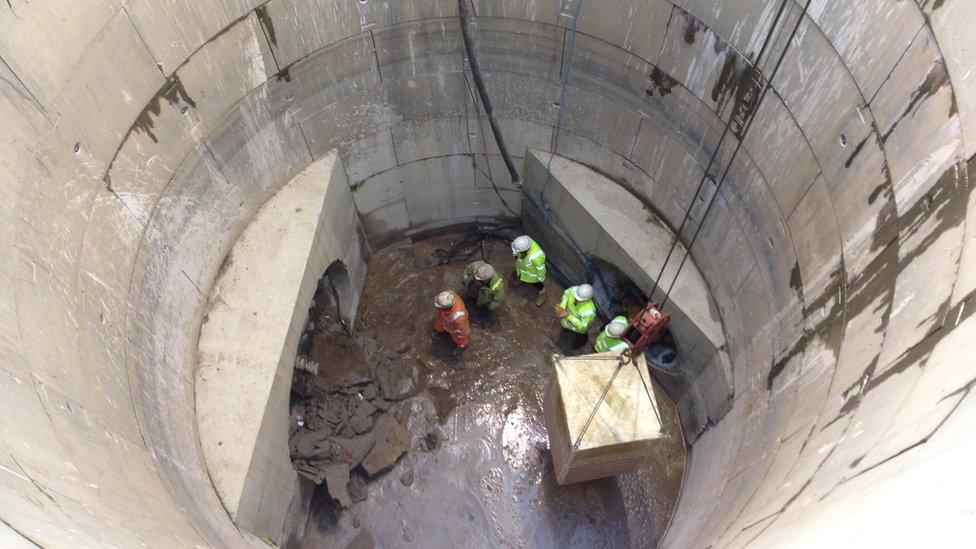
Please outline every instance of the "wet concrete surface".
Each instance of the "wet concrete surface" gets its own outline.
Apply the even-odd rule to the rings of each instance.
[[[438,257],[461,237],[447,235],[414,243],[402,242],[373,254],[357,321],[356,333],[368,332],[382,349],[402,349],[405,342],[412,344],[401,360],[420,365],[419,393],[401,404],[401,413],[411,432],[411,447],[390,472],[365,482],[366,499],[342,510],[321,488],[316,493],[303,543],[305,547],[345,547],[355,539],[375,541],[375,546],[470,547],[653,547],[664,533],[679,494],[686,454],[675,408],[668,396],[655,386],[666,435],[658,444],[649,467],[634,474],[557,487],[548,451],[542,404],[553,353],[583,354],[589,349],[570,350],[552,310],[563,290],[550,278],[546,305],[534,306],[534,289],[508,282],[508,303],[493,315],[479,314],[467,299],[473,317],[471,346],[459,352],[446,336],[432,332],[433,296],[443,288],[460,289],[460,275],[468,261],[485,258],[507,275],[514,264],[506,242],[487,240],[464,249],[456,261],[438,266]],[[324,371],[330,368],[330,359],[319,349],[316,354]],[[344,357],[331,362],[343,365]]]

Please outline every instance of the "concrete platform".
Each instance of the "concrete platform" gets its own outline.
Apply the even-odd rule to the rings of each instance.
[[[535,194],[541,193],[543,186],[550,213],[570,235],[584,251],[618,266],[643,290],[650,291],[674,240],[674,232],[653,212],[649,211],[637,197],[609,178],[582,164],[557,155],[552,160],[552,177],[547,180],[546,175],[550,152],[531,149],[526,156],[526,183]],[[707,283],[690,257],[675,280],[678,264],[688,251],[679,241],[659,284],[666,289],[673,281],[674,286],[669,296],[673,321],[689,325],[682,327],[696,331],[694,345],[703,336],[707,341],[700,342],[714,350],[726,343],[721,320]],[[664,296],[660,289],[653,294],[656,299]]]
[[[343,271],[345,276],[337,277],[342,295],[347,296],[344,315],[353,318],[365,273],[358,235],[358,221],[337,153],[332,153],[312,164],[288,183],[263,206],[228,254],[209,299],[207,314],[201,329],[196,376],[196,413],[202,447],[211,478],[225,508],[238,526],[271,540],[280,540],[298,481],[288,455],[289,396],[298,341],[307,320],[308,309],[318,283],[326,268]]]

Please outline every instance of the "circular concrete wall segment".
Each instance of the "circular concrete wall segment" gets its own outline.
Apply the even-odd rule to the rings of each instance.
[[[268,539],[279,540],[285,530],[287,512],[297,492],[298,478],[292,467],[287,443],[293,368],[299,343],[318,282],[328,267],[338,260],[358,283],[343,288],[353,295],[347,301],[357,301],[366,269],[356,230],[358,221],[338,154],[334,151],[306,167],[262,206],[227,255],[210,295],[200,335],[195,376],[195,408],[202,447],[209,474],[225,508],[239,527]]]
[[[395,234],[508,216],[486,176],[494,173],[501,195],[519,203],[471,100],[454,1],[446,0],[176,3],[114,0],[71,2],[9,0],[0,10],[0,381],[5,397],[0,404],[0,540],[49,546],[258,546],[264,542],[233,524],[212,487],[195,422],[193,363],[207,302],[222,261],[262,204],[307,166],[337,147],[367,238],[378,244]],[[667,546],[818,544],[855,537],[874,543],[954,542],[970,526],[974,420],[972,351],[976,324],[976,224],[967,162],[976,150],[976,77],[971,69],[976,7],[966,0],[787,1],[771,51],[785,58],[691,255],[718,306],[732,367],[734,402],[727,415],[696,440]],[[744,79],[770,74],[769,63],[752,66],[775,19],[778,2],[699,0],[604,1],[584,3],[566,103],[557,106],[572,1],[474,0],[477,47],[503,132],[519,157],[529,148],[549,149],[559,106],[564,120],[557,153],[617,181],[675,228],[689,204]]]

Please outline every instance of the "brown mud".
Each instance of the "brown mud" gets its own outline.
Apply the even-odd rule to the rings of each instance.
[[[485,258],[507,277],[514,265],[507,243],[488,240],[464,250],[454,262],[439,266],[438,258],[461,237],[448,235],[413,243],[403,241],[373,255],[353,335],[346,335],[336,322],[316,321],[307,358],[319,364],[319,376],[296,371],[296,389],[307,397],[306,404],[334,397],[336,386],[352,383],[351,398],[370,397],[384,375],[395,378],[401,400],[389,399],[389,411],[377,411],[373,418],[388,413],[410,430],[409,448],[385,474],[366,475],[359,466],[353,470],[348,486],[351,503],[346,510],[324,489],[317,489],[303,543],[306,547],[343,547],[369,539],[369,546],[476,547],[516,546],[539,547],[646,547],[655,545],[665,531],[679,494],[686,453],[675,408],[669,398],[655,386],[666,435],[658,444],[650,466],[634,474],[564,486],[555,485],[542,410],[543,395],[553,353],[584,354],[589,348],[574,349],[551,312],[563,289],[550,277],[546,304],[536,308],[534,289],[507,280],[507,303],[493,315],[477,311],[472,300],[466,300],[472,317],[473,340],[466,350],[458,351],[447,336],[432,332],[433,296],[443,288],[460,289],[460,275],[468,261]],[[591,346],[598,326],[591,329]]]

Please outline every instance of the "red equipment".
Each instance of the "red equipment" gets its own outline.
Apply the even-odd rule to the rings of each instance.
[[[629,346],[628,351],[633,357],[642,352],[645,348],[661,339],[662,332],[670,321],[670,315],[660,312],[658,302],[649,302],[641,312],[631,319],[629,328],[624,340]]]

